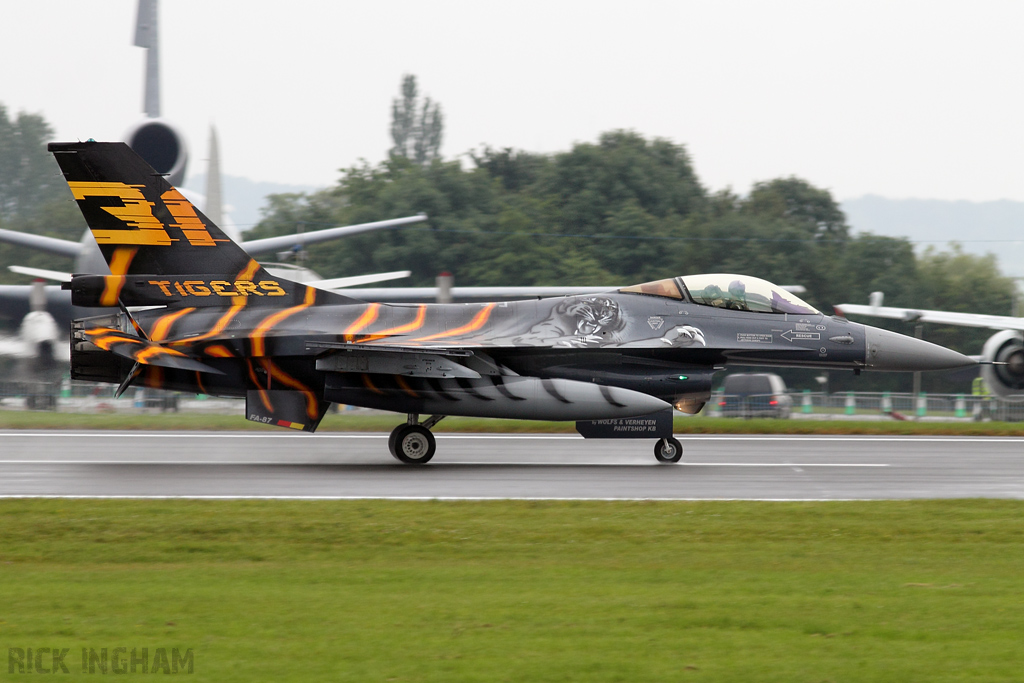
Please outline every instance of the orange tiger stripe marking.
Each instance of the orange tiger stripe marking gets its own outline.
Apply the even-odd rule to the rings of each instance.
[[[381,304],[375,303],[369,305],[363,312],[344,332],[345,341],[350,342],[354,340],[356,333],[364,329],[371,324],[377,319]]]
[[[162,388],[164,381],[164,376],[163,369],[158,366],[146,366],[146,376],[145,385],[151,388]]]
[[[482,310],[478,312],[470,322],[460,327],[413,340],[411,341],[429,341],[437,339],[448,338],[477,331],[482,328],[487,321],[491,312],[496,304],[491,303],[486,305]]]
[[[131,263],[138,251],[138,247],[117,247],[113,252],[109,265],[112,275],[105,278],[104,289],[100,297],[100,305],[105,306],[116,306],[121,292],[125,284],[125,276]]]
[[[251,360],[247,360],[246,363],[248,370],[249,376],[259,394],[261,401],[268,412],[273,413],[273,407],[269,399],[266,389],[262,387],[260,382],[257,376]]]
[[[299,391],[304,395],[306,402],[306,413],[310,420],[315,420],[318,416],[318,401],[316,396],[312,390],[308,387],[282,370],[269,359],[260,359],[263,366],[271,377],[292,389]]]
[[[427,307],[424,305],[419,305],[416,316],[412,322],[370,334],[360,341],[366,342],[397,335],[404,334],[418,330],[423,326],[425,320]]]
[[[175,350],[165,348],[158,346],[151,346],[138,352],[134,357],[137,361],[144,364],[149,360],[153,358],[164,354],[179,357],[186,357],[185,355]]]
[[[277,312],[269,316],[262,321],[250,335],[253,356],[263,356],[265,352],[265,336],[270,329],[295,313],[311,306],[315,302],[316,290],[312,287],[306,287],[305,297],[303,303]]]
[[[113,345],[118,343],[139,344],[144,344],[141,340],[134,339],[129,337],[110,335],[111,336],[100,337],[92,340],[92,343],[104,351],[110,351]]]
[[[154,341],[163,341],[167,336],[174,323],[182,317],[197,309],[193,307],[188,307],[160,317],[151,328],[150,339]]]
[[[375,393],[380,395],[384,395],[384,392],[377,388],[372,382],[367,374],[361,375],[364,386],[368,389]]]
[[[116,306],[121,292],[126,282],[125,276],[106,276],[104,279],[104,288],[100,296],[99,302],[101,306]]]
[[[249,280],[251,281],[260,268],[260,264],[254,260],[251,260],[242,271],[240,271],[235,280]]]
[[[196,342],[211,338],[221,333],[240,310],[245,307],[247,298],[243,296],[233,297],[233,302],[230,308],[217,322],[212,329],[201,335],[183,340],[174,341],[168,343],[177,345],[186,344],[192,344]]]
[[[226,358],[234,357],[234,354],[227,348],[221,345],[214,345],[205,349],[206,354],[213,357]]]
[[[395,378],[397,383],[404,392],[413,398],[419,398],[418,394],[408,385],[402,376],[396,374]]]
[[[138,251],[138,247],[117,247],[113,253],[109,265],[112,275],[118,276],[122,276],[126,275],[131,263]]]

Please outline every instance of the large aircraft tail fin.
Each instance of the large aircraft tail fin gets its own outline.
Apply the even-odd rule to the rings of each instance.
[[[77,287],[71,283],[72,292],[98,289],[96,305],[115,306],[119,300],[127,305],[181,304],[189,306],[230,305],[241,295],[252,305],[267,304],[280,305],[290,298],[300,302],[350,301],[347,297],[327,292],[311,292],[308,286],[273,277],[125,143],[86,142],[52,143],[47,148],[53,153],[113,275],[100,283],[82,280]]]

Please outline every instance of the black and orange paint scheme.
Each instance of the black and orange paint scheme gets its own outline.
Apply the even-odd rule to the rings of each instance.
[[[71,332],[72,377],[119,384],[118,393],[133,385],[245,398],[248,420],[313,432],[332,402],[407,413],[407,423],[396,428],[388,444],[393,455],[406,463],[425,463],[436,449],[429,428],[447,414],[609,423],[616,436],[657,436],[656,455],[661,462],[677,462],[683,450],[671,433],[670,408],[696,413],[709,398],[713,373],[729,363],[870,369],[893,355],[891,340],[872,328],[828,317],[771,283],[739,275],[686,276],[595,294],[501,303],[408,305],[366,302],[272,276],[123,143],[53,143],[50,146],[111,269],[112,276],[78,274],[67,285],[75,305],[110,308],[110,314],[75,320]],[[974,361],[940,347],[909,339],[928,361],[914,364],[897,344],[906,370],[967,365]]]

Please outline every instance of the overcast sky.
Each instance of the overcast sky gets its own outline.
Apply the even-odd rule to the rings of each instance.
[[[336,182],[339,170],[360,160],[380,162],[389,146],[390,107],[404,73],[416,73],[422,91],[441,103],[445,117],[444,155],[450,159],[482,144],[544,152],[568,150],[574,141],[594,141],[601,132],[621,127],[685,144],[706,187],[746,192],[755,181],[793,174],[832,191],[839,200],[871,193],[896,198],[1024,200],[1024,2],[822,2],[727,2],[564,0],[502,2],[402,1],[363,2],[164,0],[160,8],[163,115],[182,129],[191,145],[191,172],[201,171],[211,122],[219,129],[223,172],[258,180],[326,186]],[[0,13],[0,100],[9,110],[42,113],[62,139],[120,139],[127,128],[141,118],[144,50],[133,46],[136,0],[8,0]]]

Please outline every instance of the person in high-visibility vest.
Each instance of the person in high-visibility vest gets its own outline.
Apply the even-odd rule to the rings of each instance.
[[[981,404],[981,410],[976,415],[976,420],[982,418],[982,413],[986,413],[990,414],[992,409],[992,396],[983,377],[979,376],[972,381],[972,395],[977,403],[979,400]]]

